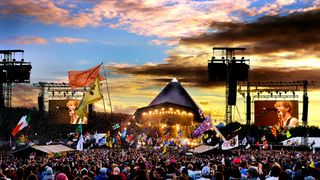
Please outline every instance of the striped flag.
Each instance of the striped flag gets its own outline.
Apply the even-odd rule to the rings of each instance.
[[[30,115],[26,115],[22,117],[14,129],[13,128],[12,135],[14,136],[20,131],[24,128],[28,126],[30,121]]]

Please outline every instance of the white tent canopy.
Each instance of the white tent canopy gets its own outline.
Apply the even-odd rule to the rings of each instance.
[[[45,145],[39,146],[35,145],[33,146],[32,147],[32,148],[46,153],[49,154],[64,152],[73,151],[75,150],[73,149],[63,145]]]

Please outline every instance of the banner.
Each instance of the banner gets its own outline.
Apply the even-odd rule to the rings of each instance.
[[[90,104],[92,104],[97,101],[101,100],[103,97],[100,90],[100,82],[98,77],[96,77],[95,81],[91,84],[90,89],[84,96],[80,103],[75,111],[76,114],[82,119],[85,117],[86,113],[87,106]]]
[[[96,77],[99,76],[99,79],[102,80],[105,78],[99,74],[99,70],[102,64],[102,63],[100,64],[87,70],[81,71],[68,71],[69,85],[72,89],[80,87],[83,87],[88,86],[93,83]]]
[[[198,137],[202,135],[206,130],[213,128],[211,117],[210,114],[199,126],[198,128],[193,131],[193,135],[194,137]]]
[[[238,137],[238,135],[233,138],[227,141],[222,144],[222,150],[227,150],[232,149],[239,146]]]

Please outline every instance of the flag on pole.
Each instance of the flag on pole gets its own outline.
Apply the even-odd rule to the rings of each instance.
[[[252,146],[248,143],[246,147],[246,149],[248,149]]]
[[[87,70],[81,71],[68,71],[69,85],[72,89],[79,87],[83,87],[88,86],[94,82],[96,77],[99,76],[99,79],[102,80],[105,78],[99,74],[99,70],[102,64],[102,63],[98,65]]]
[[[86,114],[87,107],[89,104],[93,104],[93,103],[102,99],[103,97],[100,90],[100,82],[98,77],[97,75],[95,80],[91,85],[89,91],[87,92],[86,93],[75,111],[76,115],[77,114],[82,120]]]
[[[162,155],[164,155],[167,151],[167,147],[169,144],[165,142],[163,145],[162,150]]]
[[[198,137],[203,134],[206,130],[213,128],[211,117],[211,115],[209,115],[199,126],[198,128],[193,131],[193,135],[194,137]]]
[[[247,138],[245,136],[244,139],[243,139],[241,144],[243,145],[247,145]]]
[[[124,128],[121,134],[121,138],[124,139],[125,139],[125,138],[127,134],[127,130],[128,129]]]
[[[110,148],[112,148],[112,139],[110,133],[110,132],[109,130],[106,134],[105,138],[106,140],[106,146]]]
[[[98,146],[102,146],[106,144],[107,143],[106,138],[104,135],[102,138],[98,139]]]
[[[14,136],[20,131],[24,128],[28,126],[30,121],[30,115],[24,115],[26,116],[22,116],[22,117],[14,129],[13,128],[12,135]]]
[[[84,140],[82,134],[81,134],[78,141],[77,145],[76,149],[77,147],[77,150],[82,151],[83,150],[83,146]]]

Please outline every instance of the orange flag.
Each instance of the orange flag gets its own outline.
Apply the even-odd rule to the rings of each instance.
[[[99,75],[99,79],[102,80],[105,78],[99,74],[99,70],[99,69],[102,64],[102,63],[100,64],[87,70],[81,71],[68,71],[69,82],[69,86],[73,89],[78,87],[82,87],[91,85],[95,80],[95,78]]]

